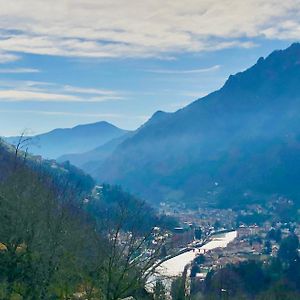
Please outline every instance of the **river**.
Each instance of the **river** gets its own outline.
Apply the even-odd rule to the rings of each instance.
[[[150,291],[153,287],[156,280],[162,280],[167,286],[170,285],[170,278],[178,276],[182,274],[185,267],[193,261],[199,253],[199,248],[202,252],[222,247],[223,248],[225,247],[238,236],[236,231],[227,232],[227,233],[217,234],[212,236],[210,241],[200,247],[195,249],[195,251],[191,250],[178,255],[163,262],[156,270],[156,274],[150,277],[148,282],[149,284],[148,288]]]
[[[163,276],[167,276],[168,277],[181,275],[184,270],[185,266],[191,263],[199,253],[196,249],[196,251],[191,250],[191,251],[186,252],[167,260],[163,263],[157,268],[157,272]],[[210,241],[198,249],[205,251],[210,250],[221,247],[226,247],[229,243],[235,239],[237,235],[237,231],[232,231],[226,233],[214,236],[211,241]]]

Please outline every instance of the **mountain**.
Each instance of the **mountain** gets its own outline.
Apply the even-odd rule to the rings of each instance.
[[[229,78],[221,89],[210,94],[173,113],[158,112],[131,136],[119,145],[113,153],[93,174],[100,181],[122,184],[127,188],[151,201],[169,200],[186,202],[192,204],[214,204],[225,206],[239,205],[251,201],[263,201],[274,195],[283,195],[299,202],[300,191],[297,187],[300,179],[300,44],[293,44],[287,49],[273,52],[266,58],[260,58],[254,66]]]
[[[67,153],[79,153],[88,151],[104,144],[113,139],[124,135],[127,131],[119,128],[107,122],[102,121],[96,123],[81,125],[71,128],[55,129],[49,132],[42,134],[30,137],[31,139],[29,147],[29,152],[40,155],[46,158],[56,158]],[[18,141],[19,137],[10,137],[5,139],[6,141],[13,144]]]
[[[117,147],[120,144],[127,138],[132,134],[130,132],[125,134],[111,140],[104,144],[90,151],[85,152],[81,153],[71,154],[67,154],[62,156],[57,159],[60,162],[68,161],[88,173],[92,173],[96,170],[94,169],[99,167],[112,153]]]
[[[72,199],[74,200],[90,193],[95,185],[95,181],[91,176],[86,174],[80,169],[72,165],[68,162],[59,163],[53,160],[41,159],[41,157],[28,154],[21,150],[16,152],[15,147],[0,139],[0,182],[16,173],[20,169],[26,170],[26,172],[30,170],[31,172],[44,180],[44,185],[47,180],[47,188],[53,192],[53,194],[60,193],[65,197],[72,192]]]

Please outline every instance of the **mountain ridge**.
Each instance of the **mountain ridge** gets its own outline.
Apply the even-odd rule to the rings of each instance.
[[[105,121],[100,121],[100,122],[78,125],[71,128],[57,128],[45,133],[32,136],[28,136],[31,140],[28,147],[29,152],[32,152],[33,154],[40,155],[46,158],[50,158],[54,159],[67,153],[79,153],[91,150],[106,143],[112,139],[119,137],[128,132],[127,130],[121,129]],[[15,143],[20,137],[8,137],[3,139],[10,143]]]
[[[123,184],[131,190],[148,198],[180,200],[193,199],[200,202],[212,197],[211,202],[221,202],[228,201],[220,194],[228,194],[230,190],[234,190],[234,180],[229,183],[230,171],[240,174],[237,163],[240,159],[241,168],[249,172],[247,164],[255,163],[252,168],[251,179],[244,178],[244,186],[239,188],[239,201],[243,201],[243,194],[250,188],[253,194],[263,194],[262,188],[258,188],[261,176],[258,169],[254,172],[255,167],[263,164],[263,160],[267,160],[270,171],[266,176],[270,180],[274,175],[274,168],[286,168],[286,163],[282,159],[281,154],[287,150],[291,143],[297,145],[300,132],[298,115],[300,90],[300,43],[295,43],[285,50],[275,51],[265,58],[260,58],[255,65],[242,72],[230,76],[222,88],[204,97],[173,113],[163,114],[162,118],[153,117],[137,130],[133,136],[119,145],[115,151],[99,169],[93,175],[100,181],[105,181]],[[268,155],[275,151],[275,163],[269,162]],[[228,182],[224,185],[220,185],[218,189],[214,188],[214,182]],[[278,187],[273,192],[278,193],[283,191]],[[274,142],[278,150],[271,149]],[[253,151],[248,151],[247,147],[253,147]],[[264,153],[258,152],[265,148]],[[233,178],[238,179],[234,173]]]
[[[89,151],[81,153],[71,154],[65,154],[57,158],[57,161],[60,162],[68,161],[74,165],[82,169],[88,173],[93,173],[95,165],[99,165],[115,150],[117,146],[131,135],[130,131],[119,137],[113,139]]]

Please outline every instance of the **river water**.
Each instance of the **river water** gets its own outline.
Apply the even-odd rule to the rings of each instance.
[[[170,287],[171,282],[170,278],[178,276],[182,274],[186,265],[190,264],[196,257],[201,252],[202,252],[222,247],[223,248],[225,247],[238,236],[236,231],[232,231],[226,233],[214,235],[211,240],[201,247],[181,254],[163,262],[156,270],[156,274],[152,276],[149,279],[147,284],[148,286],[147,290],[152,290],[156,281],[161,280],[165,285],[168,291]]]
[[[192,250],[181,254],[166,261],[160,265],[157,269],[157,271],[160,275],[170,277],[181,275],[184,270],[185,266],[191,263],[196,257],[199,253],[197,250],[192,252]],[[211,241],[210,241],[198,249],[205,251],[210,250],[221,247],[226,247],[229,243],[235,239],[237,235],[237,231],[232,231],[226,233],[214,236]]]

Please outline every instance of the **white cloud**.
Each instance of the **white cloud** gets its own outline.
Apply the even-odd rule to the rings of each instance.
[[[18,58],[14,53],[29,53],[53,55],[96,58],[111,57],[133,57],[168,56],[173,53],[207,51],[232,47],[251,47],[255,45],[248,41],[254,37],[263,37],[273,39],[300,39],[300,0],[251,0],[247,1],[235,0],[191,0],[187,2],[180,0],[147,0],[143,1],[135,0],[126,1],[120,0],[101,1],[95,0],[47,0],[43,1],[33,0],[16,0],[12,1],[0,0],[0,48],[3,52],[0,56],[0,61],[13,60]]]
[[[0,63],[7,63],[16,61],[20,59],[20,57],[14,54],[9,53],[5,52],[1,52],[0,50]],[[1,35],[0,33],[0,37],[1,39]]]
[[[88,103],[112,101],[125,99],[125,97],[118,92],[104,89],[87,88],[72,86],[61,86],[61,85],[49,82],[29,81],[19,81],[13,80],[11,81],[0,81],[0,102],[77,102]]]
[[[0,102],[81,102],[85,103],[94,102],[103,102],[113,100],[120,100],[125,98],[118,96],[112,96],[108,95],[106,96],[84,97],[80,97],[77,95],[66,94],[62,94],[50,92],[43,92],[27,90],[14,90],[0,90]]]
[[[64,86],[64,90],[68,92],[70,92],[82,94],[87,94],[104,95],[116,95],[116,92],[114,91],[102,89],[90,88],[86,88],[70,86]]]
[[[190,74],[203,73],[215,71],[219,69],[220,67],[220,65],[216,65],[211,67],[198,69],[180,70],[162,69],[151,69],[146,71],[153,73],[168,74]]]
[[[22,90],[0,90],[0,101],[16,102],[25,101],[43,102],[48,101],[62,101],[67,102],[72,101],[82,101],[81,99],[75,96],[71,95],[59,94],[42,92],[38,92]]]
[[[41,72],[37,69],[31,68],[12,68],[10,69],[0,69],[0,73],[10,74],[27,73],[36,73]]]

